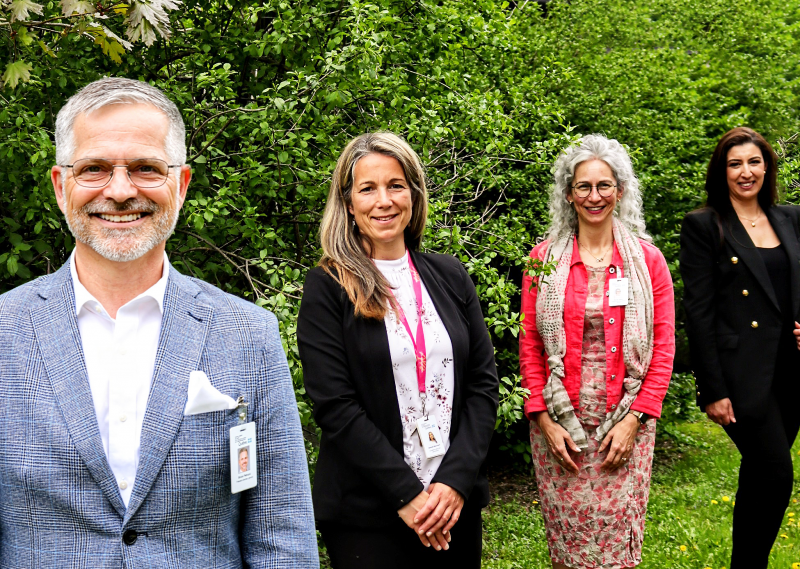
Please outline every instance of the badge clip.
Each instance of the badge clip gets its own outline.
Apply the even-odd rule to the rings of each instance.
[[[241,425],[246,421],[247,415],[247,409],[248,403],[245,402],[244,398],[241,394],[236,401],[239,423]]]

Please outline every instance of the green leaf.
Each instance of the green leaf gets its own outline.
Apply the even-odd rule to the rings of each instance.
[[[16,274],[18,269],[18,257],[12,255],[8,259],[6,265],[8,271],[12,276]]]
[[[13,89],[21,82],[26,82],[30,81],[30,74],[32,70],[32,66],[23,60],[19,60],[8,64],[2,77],[4,87],[9,86]]]
[[[20,43],[25,46],[31,45],[35,39],[36,35],[29,31],[27,27],[21,27],[19,29],[17,38]]]
[[[12,231],[14,231],[20,228],[20,224],[18,223],[13,219],[8,217],[4,217],[3,222],[7,224],[10,227]],[[21,236],[20,239],[21,241]]]
[[[111,39],[107,40],[103,39],[100,43],[103,52],[113,60],[116,64],[121,64],[122,60],[121,56],[125,53],[125,49],[118,41]]]
[[[50,47],[46,45],[43,41],[40,40],[37,42],[43,52],[50,56],[50,57],[55,58],[57,57],[55,53]]]

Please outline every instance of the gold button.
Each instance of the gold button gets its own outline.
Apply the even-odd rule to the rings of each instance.
[[[751,323],[751,327],[755,329],[756,328],[758,328],[758,322],[756,321],[752,321]]]
[[[745,288],[742,292],[742,295],[746,297],[749,295],[749,291],[746,289]]]
[[[737,264],[738,262],[738,257],[735,257],[735,256],[731,258],[731,262],[734,264]]]

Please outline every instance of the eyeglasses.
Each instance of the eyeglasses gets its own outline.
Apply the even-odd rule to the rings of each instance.
[[[126,164],[116,165],[105,159],[93,158],[86,158],[75,161],[72,165],[63,165],[63,167],[72,169],[74,178],[77,184],[87,188],[98,189],[107,185],[112,179],[116,168],[126,168],[128,178],[133,185],[141,189],[149,189],[159,187],[166,182],[170,168],[180,167],[180,165],[169,165],[164,160],[153,158],[144,158],[131,160]]]
[[[601,182],[595,185],[584,182],[585,183],[580,183],[572,187],[577,197],[582,198],[588,198],[594,188],[596,188],[598,193],[601,197],[610,197],[614,192],[617,187],[617,185],[607,182]]]

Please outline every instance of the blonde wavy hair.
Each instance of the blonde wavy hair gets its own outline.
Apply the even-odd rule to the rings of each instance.
[[[418,155],[402,138],[390,132],[365,133],[350,141],[339,157],[333,175],[320,230],[321,243],[323,252],[319,265],[343,287],[354,306],[354,315],[368,318],[383,319],[392,297],[390,286],[371,260],[372,245],[368,237],[360,232],[349,209],[352,199],[355,166],[361,158],[374,153],[393,157],[400,163],[412,194],[412,215],[404,234],[406,248],[415,250],[419,249],[427,220],[428,200],[424,168]]]
[[[610,167],[618,185],[623,189],[622,196],[614,213],[627,229],[640,239],[652,242],[651,236],[647,233],[644,219],[642,197],[638,179],[634,173],[630,157],[624,147],[616,140],[597,134],[585,135],[575,144],[567,148],[557,159],[553,169],[554,183],[551,187],[549,203],[550,223],[544,237],[552,242],[567,233],[577,232],[578,226],[577,214],[567,200],[577,166],[588,160],[600,159]]]

